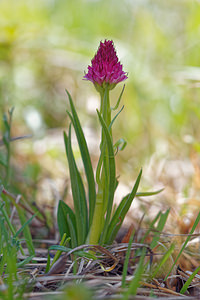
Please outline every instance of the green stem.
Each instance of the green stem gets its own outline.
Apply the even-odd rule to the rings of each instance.
[[[108,183],[109,173],[109,168],[108,151],[106,146],[105,148],[106,142],[105,135],[102,128],[101,141],[100,146],[101,154],[103,154],[103,160],[100,154],[99,162],[97,167],[98,171],[98,181],[97,179],[98,187],[98,192],[95,207],[94,213],[93,220],[89,236],[89,244],[95,244],[99,243],[99,240],[101,235],[105,220],[105,212],[107,207],[108,201],[108,189],[109,181]],[[111,121],[111,112],[109,96],[109,90],[110,89],[106,88],[101,90],[100,95],[101,93],[101,101],[100,112],[108,128]],[[112,133],[110,128],[110,132],[112,136]],[[101,174],[100,172],[101,169]]]
[[[6,173],[6,183],[7,187],[9,186],[10,182],[11,175],[10,162],[10,157],[11,153],[10,148],[11,132],[12,119],[13,107],[10,111],[9,109],[9,119],[7,121],[7,130],[6,134],[7,144],[6,146],[7,150],[7,157],[6,166],[7,164]]]
[[[109,89],[107,88],[104,89],[103,88],[100,94],[101,94],[101,104],[100,113],[101,113],[104,120],[108,128],[111,122],[111,112],[109,96]],[[104,142],[105,138],[103,138],[104,134],[103,133],[103,128],[102,130],[102,142]],[[112,137],[112,134],[111,135]]]
[[[97,194],[95,208],[93,217],[93,221],[91,227],[89,237],[89,244],[98,244],[101,233],[101,231],[103,227],[103,192],[101,188],[100,189]]]
[[[6,166],[7,164],[7,168],[6,172],[7,170],[6,177],[6,186],[9,186],[10,180],[10,143],[8,140],[7,155],[7,159]],[[9,138],[10,140],[10,137]]]

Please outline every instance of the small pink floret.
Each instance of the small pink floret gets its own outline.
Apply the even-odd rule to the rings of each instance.
[[[105,87],[105,85],[114,87],[117,83],[121,82],[127,79],[127,73],[122,70],[122,65],[119,61],[115,50],[114,45],[112,40],[105,40],[104,42],[100,42],[100,45],[96,54],[92,60],[91,62],[91,66],[88,66],[88,73],[85,74],[84,79],[87,80],[92,81],[96,86],[96,84],[102,87]]]

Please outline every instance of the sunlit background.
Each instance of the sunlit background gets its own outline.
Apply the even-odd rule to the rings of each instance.
[[[32,134],[32,138],[12,143],[12,190],[16,193],[21,193],[30,201],[52,206],[61,198],[68,199],[70,183],[63,141],[63,130],[67,129],[69,122],[66,112],[68,105],[65,88],[71,93],[84,128],[95,167],[97,162],[99,127],[96,112],[99,102],[98,94],[91,83],[83,80],[84,73],[101,40],[110,39],[114,41],[119,58],[128,74],[128,78],[122,102],[125,106],[114,126],[113,133],[116,140],[122,137],[128,142],[127,146],[123,152],[118,153],[117,168],[121,183],[118,196],[130,189],[141,167],[143,167],[144,173],[140,190],[153,190],[165,186],[165,191],[156,197],[139,199],[139,204],[145,212],[161,203],[166,207],[175,205],[175,200],[181,208],[180,214],[185,214],[185,204],[195,209],[199,206],[200,168],[199,161],[200,141],[200,110],[199,106],[200,96],[200,2],[192,0],[172,1],[122,0],[0,0],[0,108],[1,119],[10,107],[15,106],[13,118],[12,137]],[[114,106],[124,84],[119,84],[110,96]],[[74,140],[76,157],[80,157]],[[3,122],[0,129],[3,133]],[[0,147],[1,156],[4,150]]]

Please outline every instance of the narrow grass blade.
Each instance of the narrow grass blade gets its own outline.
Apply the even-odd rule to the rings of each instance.
[[[108,182],[109,182],[108,196],[108,200],[106,212],[106,218],[101,242],[104,243],[104,240],[106,236],[112,210],[114,196],[115,188],[115,184],[116,179],[115,176],[115,165],[114,152],[113,148],[112,139],[109,132],[104,120],[103,119],[100,114],[98,110],[97,109],[97,113],[102,127],[105,135],[107,145],[108,153],[108,161],[109,167],[108,174],[109,178]]]
[[[18,263],[17,264],[17,268],[20,268],[30,262],[34,257],[34,255],[28,257],[22,261]]]
[[[165,278],[164,280],[167,280],[168,277],[174,267],[182,253],[187,245],[191,237],[191,233],[192,235],[197,226],[200,220],[200,211],[199,213],[190,232],[186,240],[177,256],[174,262],[174,263],[171,268],[169,272]]]
[[[10,136],[12,120],[12,116],[14,108],[12,108],[8,111],[9,119],[5,113],[3,116],[3,120],[5,128],[5,130],[3,136],[3,143],[5,146],[7,151],[6,156],[6,171],[5,182],[7,186],[9,185],[11,177],[10,159],[10,153],[11,155],[10,148]]]
[[[9,120],[6,114],[4,112],[3,117],[3,121],[6,131],[6,132],[10,132],[11,127],[12,115],[14,110],[14,106],[11,110],[10,109],[8,113],[9,117]]]
[[[143,237],[140,241],[140,243],[144,243],[145,240],[149,234],[152,230],[153,228],[154,230],[154,225],[160,217],[161,213],[161,212],[160,210],[154,219],[151,223],[148,230],[146,232]]]
[[[196,275],[200,270],[200,266],[196,268],[194,272],[190,275],[188,279],[183,286],[180,291],[180,294],[184,294],[187,290],[192,281]]]
[[[146,249],[144,248],[143,247],[141,256],[139,262],[139,263],[135,272],[134,271],[134,276],[131,282],[127,292],[125,294],[123,298],[123,300],[128,300],[130,295],[135,296],[137,292],[137,290],[140,285],[140,281],[144,271],[145,266],[144,265],[144,260],[146,252]]]
[[[126,279],[128,268],[129,258],[130,260],[131,249],[132,241],[133,243],[134,234],[132,234],[129,240],[128,248],[127,250],[125,259],[123,268],[122,279],[121,287],[124,288],[125,288]]]
[[[158,241],[159,241],[160,236],[160,232],[164,230],[163,229],[167,220],[169,213],[170,209],[168,209],[165,213],[161,213],[159,221],[156,229],[157,231],[154,236],[152,241],[150,245],[151,250],[152,249],[156,246]]]
[[[38,213],[35,214],[28,220],[23,224],[21,228],[17,231],[13,237],[15,238],[23,231],[26,226],[30,224],[33,219],[37,214]]]
[[[119,205],[116,210],[113,216],[109,225],[107,234],[105,242],[108,243],[112,243],[115,238],[117,233],[120,228],[127,213],[130,207],[138,189],[142,173],[142,170],[141,170],[137,178],[134,186],[131,192],[131,193],[124,197]]]
[[[4,208],[4,204],[6,203],[2,203],[1,207],[0,208],[1,211],[3,216],[4,216],[5,219],[10,230],[13,235],[17,234],[16,233],[14,228],[5,209]]]
[[[78,142],[80,150],[83,163],[84,164],[85,172],[88,184],[89,205],[89,226],[91,226],[93,217],[96,199],[96,193],[94,176],[90,157],[87,145],[83,132],[81,125],[72,100],[71,96],[67,90],[66,90],[69,100],[72,113],[72,117],[70,113],[69,116],[71,120],[76,133],[76,135]]]
[[[66,246],[66,244],[70,241],[70,237],[67,237],[66,232],[63,236],[59,245],[62,246]],[[58,260],[62,253],[62,251],[58,250],[55,255],[51,264],[50,267],[51,268],[54,263]]]
[[[170,256],[173,252],[175,248],[175,244],[172,244],[165,254],[163,256],[159,263],[156,267],[156,268],[152,274],[151,277],[153,279],[159,271],[161,268],[166,262]]]
[[[1,211],[3,216],[4,216],[6,222],[13,236],[15,236],[15,233],[16,235],[15,229],[12,224],[10,220],[6,211],[3,206],[4,206],[4,204],[3,202],[0,208]],[[20,251],[23,256],[24,254],[24,252],[21,245],[20,246]],[[5,239],[8,240],[8,237]],[[7,236],[7,232],[6,230],[6,234]],[[5,237],[5,233],[4,231],[4,235]],[[3,227],[4,229],[4,226]]]
[[[35,253],[35,249],[32,241],[32,237],[29,226],[25,226],[23,227],[24,223],[25,225],[27,221],[24,213],[23,209],[18,206],[17,209],[17,210],[21,224],[23,228],[23,235],[25,238],[28,250],[30,255],[33,255]]]

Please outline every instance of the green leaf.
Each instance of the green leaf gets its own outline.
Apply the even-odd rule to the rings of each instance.
[[[137,178],[134,186],[131,192],[131,193],[124,197],[119,205],[116,210],[113,216],[109,225],[107,234],[105,242],[108,243],[112,243],[116,236],[130,207],[135,196],[139,185],[142,173],[142,170],[141,170]]]
[[[0,164],[5,167],[7,168],[7,164],[6,157],[2,154],[4,153],[0,153]]]
[[[59,245],[64,246],[66,246],[67,243],[69,243],[71,238],[66,236],[68,235],[65,233],[64,233],[60,243]],[[57,251],[55,255],[54,256],[53,260],[50,267],[51,268],[54,263],[58,260],[62,253],[61,251]]]
[[[196,275],[200,270],[200,266],[196,268],[194,272],[190,275],[188,279],[183,286],[180,291],[180,294],[184,294],[187,290],[192,281]]]
[[[7,133],[5,133],[3,137],[3,143],[6,147],[7,150],[9,146],[9,138]]]
[[[123,268],[122,279],[121,287],[124,288],[125,288],[126,278],[128,269],[129,259],[130,261],[131,250],[131,246],[133,242],[134,234],[133,232],[129,240],[128,247],[126,254],[126,255]]]
[[[60,200],[58,206],[57,216],[58,230],[59,228],[60,237],[61,237],[66,233],[67,236],[72,238],[70,232],[69,224],[68,221],[69,218],[74,229],[75,234],[76,236],[76,221],[74,213],[72,210],[64,201]]]
[[[145,233],[143,237],[140,242],[140,243],[144,243],[144,242],[146,238],[152,230],[153,228],[154,230],[154,225],[160,217],[160,216],[162,212],[160,211],[159,211],[156,216],[150,224],[148,229]]]
[[[165,263],[173,252],[175,248],[175,244],[172,244],[165,254],[164,254],[162,258],[159,262],[154,271],[151,275],[152,280],[154,278],[155,278],[156,275],[160,269]]]
[[[13,235],[14,237],[15,235],[15,230],[13,226],[5,209],[4,210],[4,205],[5,203],[3,202],[0,207],[1,212],[4,217],[7,224],[10,230]],[[19,247],[22,255],[24,255],[24,252],[21,245]],[[1,184],[0,189],[0,195],[3,189],[3,186]],[[16,203],[15,202],[17,209],[19,215],[19,211],[18,210],[20,209]],[[32,249],[33,248],[29,248],[29,252],[31,252]],[[27,242],[27,246],[29,247],[29,245]],[[6,231],[6,236],[7,234],[7,229]],[[30,235],[29,238],[31,238]],[[8,238],[5,239],[8,240]],[[33,254],[34,252],[34,251],[32,252]],[[5,232],[4,235],[5,237]],[[1,221],[1,217],[0,219]],[[20,215],[19,216],[20,218]],[[3,227],[4,229],[4,226]]]
[[[67,223],[68,221],[69,230],[70,234],[69,235],[71,239],[71,247],[74,248],[78,246],[78,240],[76,228],[73,223],[69,215],[67,215]]]
[[[28,221],[30,220],[26,221],[26,219],[23,209],[21,207],[17,206],[17,210],[21,224],[23,228],[23,234],[25,238],[28,250],[30,255],[33,255],[35,253],[35,249],[32,241],[32,237],[29,226],[26,226]],[[30,219],[31,221],[32,219],[32,218]],[[34,216],[35,216],[34,214],[33,218]]]
[[[4,113],[3,116],[3,122],[7,133],[8,132],[10,131],[10,126],[7,115]]]
[[[143,247],[141,256],[139,262],[139,263],[134,274],[133,278],[129,286],[128,290],[125,294],[123,298],[123,300],[127,300],[130,299],[129,295],[135,296],[137,292],[137,290],[140,285],[140,281],[144,271],[145,266],[144,265],[144,260],[146,253],[146,249],[144,248]]]
[[[127,144],[127,142],[122,138],[120,138],[114,145],[114,150],[117,151],[115,150],[119,151],[123,151],[125,148]]]
[[[88,210],[86,196],[84,187],[82,179],[79,171],[78,170],[73,154],[72,149],[71,150],[71,155],[72,155],[71,159],[73,159],[73,165],[75,169],[77,185],[78,185],[79,195],[80,199],[79,200],[81,212],[83,220],[83,225],[82,225],[84,230],[83,235],[84,238],[86,238],[88,231]],[[67,136],[65,132],[64,135],[64,140],[66,148],[66,152],[69,164],[70,166],[69,158],[70,160],[69,156],[68,147],[71,147],[71,141],[69,141]],[[76,215],[76,210],[75,213]]]
[[[115,107],[111,108],[111,110],[116,110],[118,107],[120,103],[125,87],[125,84],[124,84],[121,92],[116,104]]]
[[[55,250],[63,252],[68,252],[72,250],[72,249],[65,246],[59,245],[53,245],[48,248],[48,252],[52,251],[50,250]]]
[[[30,224],[33,219],[37,214],[36,212],[31,218],[26,221],[18,231],[17,231],[13,237],[15,238],[23,231],[26,226]]]
[[[156,195],[160,193],[165,189],[163,188],[161,189],[156,191],[150,192],[140,192],[136,193],[137,198],[138,197],[142,197]]]
[[[11,222],[6,210],[4,208],[5,202],[3,202],[0,207],[1,212],[4,217],[7,224],[10,230],[14,237],[15,233],[15,230]],[[0,190],[0,194],[1,194],[4,188],[3,189],[3,185],[1,185]]]
[[[108,189],[108,201],[106,211],[106,216],[105,223],[103,231],[103,236],[102,234],[101,242],[104,243],[104,240],[106,236],[109,223],[112,210],[114,195],[116,183],[115,166],[114,150],[113,148],[112,139],[111,137],[108,129],[105,122],[101,116],[98,110],[97,109],[97,113],[102,127],[105,135],[108,152],[108,164],[109,168],[108,173],[109,178],[108,183],[109,184]]]
[[[11,119],[15,108],[16,107],[11,107],[8,111],[8,112],[10,116]]]
[[[100,185],[101,187],[101,169],[103,161],[103,157],[104,147],[103,145],[103,151],[100,152],[100,155],[99,160],[97,165],[96,174],[96,181],[99,187]]]
[[[94,176],[90,157],[87,145],[83,132],[81,125],[72,100],[71,96],[67,90],[66,90],[69,100],[72,113],[72,116],[69,112],[68,114],[71,120],[76,133],[76,135],[78,142],[85,171],[88,184],[88,188],[89,206],[89,227],[91,226],[93,217],[96,199],[96,193]]]
[[[82,210],[85,209],[85,205],[83,205],[84,198],[84,194],[82,194],[83,190],[84,190],[82,186],[80,184],[80,177],[75,161],[71,145],[71,125],[70,123],[69,130],[69,134],[68,139],[66,135],[66,137],[67,151],[66,149],[68,161],[70,174],[71,184],[74,206],[75,216],[76,220],[77,234],[78,245],[83,244],[85,241],[86,236],[87,232],[86,227],[87,229],[87,224],[85,221],[85,216],[86,212]],[[87,206],[86,209],[87,211]]]
[[[32,255],[28,257],[22,261],[18,263],[17,264],[17,268],[21,268],[22,267],[31,261],[34,257],[34,255]]]
[[[159,241],[160,236],[160,232],[162,232],[168,217],[170,209],[168,209],[165,213],[161,213],[160,217],[156,230],[158,232],[156,232],[150,245],[151,250],[152,249],[156,246],[158,241]]]
[[[114,122],[118,116],[124,108],[124,107],[123,105],[119,112],[115,115],[110,124],[108,128],[109,130],[110,131]]]

